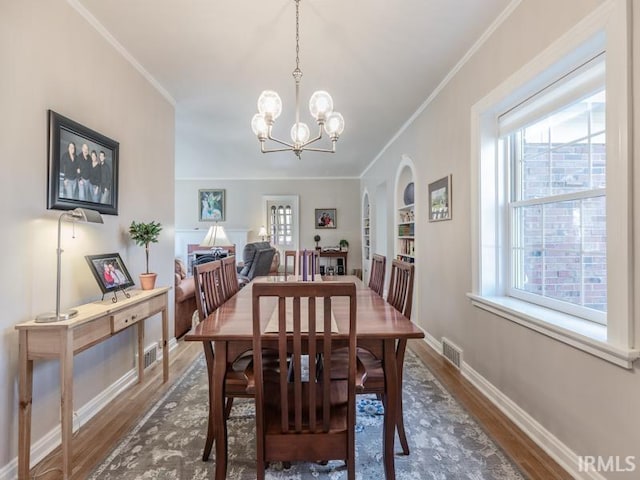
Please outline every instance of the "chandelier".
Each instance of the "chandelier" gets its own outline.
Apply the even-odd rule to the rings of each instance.
[[[272,127],[282,111],[282,101],[277,92],[270,90],[263,91],[259,97],[257,104],[259,113],[254,115],[251,122],[251,126],[260,143],[262,153],[268,153],[286,151],[293,151],[299,159],[303,151],[312,151],[330,153],[335,153],[336,142],[343,131],[345,125],[343,116],[337,112],[333,111],[333,100],[329,93],[321,90],[314,92],[309,101],[309,109],[318,126],[318,133],[314,138],[310,138],[310,130],[308,125],[300,120],[300,82],[303,74],[299,67],[299,6],[300,0],[295,0],[296,6],[296,67],[292,73],[295,81],[295,96],[296,100],[295,123],[291,129],[291,142],[280,140],[272,136]],[[331,148],[319,148],[309,146],[322,138],[324,130],[331,140]],[[266,140],[270,140],[284,146],[283,147],[267,149],[265,145]]]

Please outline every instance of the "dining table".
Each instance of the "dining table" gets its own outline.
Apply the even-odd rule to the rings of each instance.
[[[294,280],[299,277],[276,275],[256,278],[228,300],[186,334],[185,340],[202,342],[209,374],[209,405],[210,411],[208,429],[212,433],[215,449],[215,480],[226,479],[228,454],[227,429],[225,418],[225,377],[228,365],[252,348],[253,332],[252,285],[257,282],[281,282]],[[395,480],[394,447],[397,417],[402,396],[401,373],[402,367],[396,355],[396,344],[402,340],[425,338],[423,331],[354,275],[322,276],[321,281],[335,281],[355,283],[357,291],[356,335],[358,346],[366,348],[381,360],[385,379],[385,397],[382,446],[385,476],[387,480]],[[348,310],[348,299],[335,298],[331,308],[338,331],[347,331],[349,319]],[[266,328],[270,316],[268,312],[260,322],[262,330]],[[274,298],[273,309],[277,306]]]

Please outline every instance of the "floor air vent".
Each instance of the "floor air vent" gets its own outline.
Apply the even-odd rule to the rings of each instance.
[[[157,345],[153,345],[146,350],[144,354],[144,366],[145,370],[147,368],[155,362],[156,362],[157,358],[157,351],[158,353]]]
[[[458,369],[462,368],[461,367],[462,359],[462,349],[445,338],[443,336],[442,341],[442,350],[444,357]]]

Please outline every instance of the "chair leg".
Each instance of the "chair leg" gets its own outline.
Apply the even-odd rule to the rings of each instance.
[[[214,437],[213,425],[210,421],[208,428],[202,459],[204,461],[208,461],[210,457],[213,445]]]
[[[233,404],[234,397],[228,397],[225,406],[225,410],[224,415],[225,421],[228,420]]]

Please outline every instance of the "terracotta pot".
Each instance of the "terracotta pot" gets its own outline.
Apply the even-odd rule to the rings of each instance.
[[[157,276],[157,274],[155,273],[149,273],[147,274],[140,274],[139,277],[142,290],[149,290],[154,289]]]

